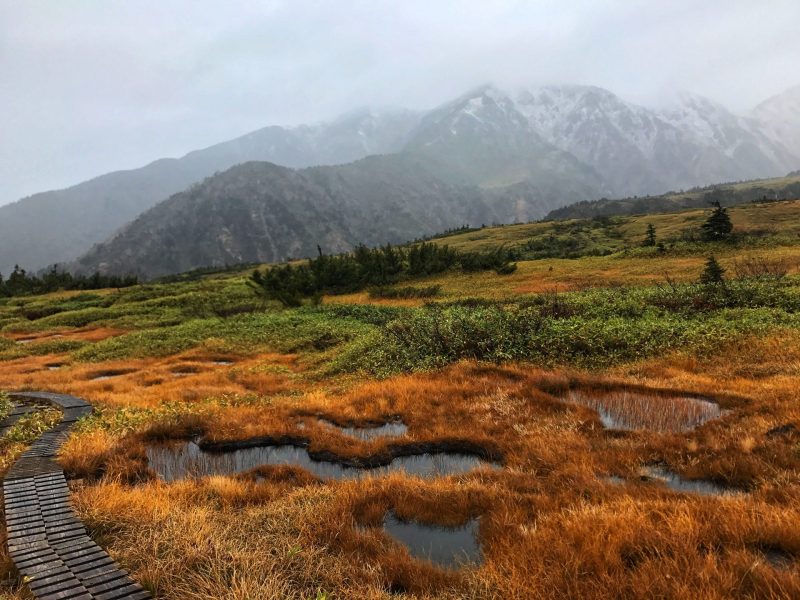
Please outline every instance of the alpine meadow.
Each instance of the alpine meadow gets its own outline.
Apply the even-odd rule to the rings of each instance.
[[[4,84],[0,159],[0,600],[647,599],[800,599],[800,87],[796,86],[800,8],[793,2],[647,5],[542,1],[363,3],[166,1],[123,4],[0,1],[0,79]],[[771,41],[751,34],[755,22],[771,31]]]

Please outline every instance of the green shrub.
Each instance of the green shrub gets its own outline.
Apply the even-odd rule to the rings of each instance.
[[[411,311],[388,323],[378,331],[350,345],[335,362],[334,369],[360,368],[379,375],[397,372],[439,367],[461,359],[473,359],[500,362],[512,360],[532,361],[545,365],[568,364],[594,368],[649,357],[676,348],[688,348],[699,355],[710,352],[742,332],[757,333],[776,326],[800,326],[800,317],[776,307],[756,307],[724,308],[715,312],[694,315],[662,310],[647,304],[648,293],[620,294],[615,304],[613,294],[606,290],[606,304],[597,303],[598,294],[570,299],[569,310],[554,314],[548,304],[533,301],[517,305],[432,305]]]
[[[356,304],[330,304],[317,307],[310,307],[304,308],[297,312],[322,315],[328,319],[339,319],[343,318],[350,319],[371,325],[383,325],[400,316],[408,313],[411,309],[400,307],[381,306]]]

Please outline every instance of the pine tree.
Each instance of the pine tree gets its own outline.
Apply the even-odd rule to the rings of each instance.
[[[724,278],[725,270],[719,263],[713,255],[710,255],[707,260],[703,271],[700,277],[700,283],[707,286],[711,286],[724,285],[725,281]]]
[[[642,246],[648,247],[652,247],[656,245],[656,231],[654,226],[651,222],[647,227],[646,236]]]
[[[729,238],[733,228],[732,223],[726,209],[718,202],[715,202],[713,211],[706,221],[702,226],[702,232],[703,238],[707,241],[720,241]]]

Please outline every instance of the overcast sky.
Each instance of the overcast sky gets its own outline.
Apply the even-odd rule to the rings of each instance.
[[[319,121],[363,105],[429,108],[486,81],[506,86],[584,82],[605,87],[634,102],[657,103],[670,89],[691,89],[741,112],[765,98],[800,82],[800,0],[463,0],[380,0],[316,2],[301,0],[0,0],[0,204],[43,190],[66,186],[115,169],[136,167],[163,156],[175,156],[269,125]]]

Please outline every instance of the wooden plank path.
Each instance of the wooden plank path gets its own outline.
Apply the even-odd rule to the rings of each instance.
[[[0,432],[4,433],[24,414],[32,410],[31,403],[55,405],[63,410],[61,423],[40,436],[9,470],[3,481],[3,491],[8,549],[11,557],[34,597],[40,600],[96,600],[147,599],[153,597],[131,578],[104,550],[94,543],[73,511],[69,499],[69,490],[63,471],[55,459],[56,453],[78,419],[92,412],[92,407],[82,399],[71,396],[44,392],[23,392],[9,394],[16,403],[8,418],[0,423]]]

